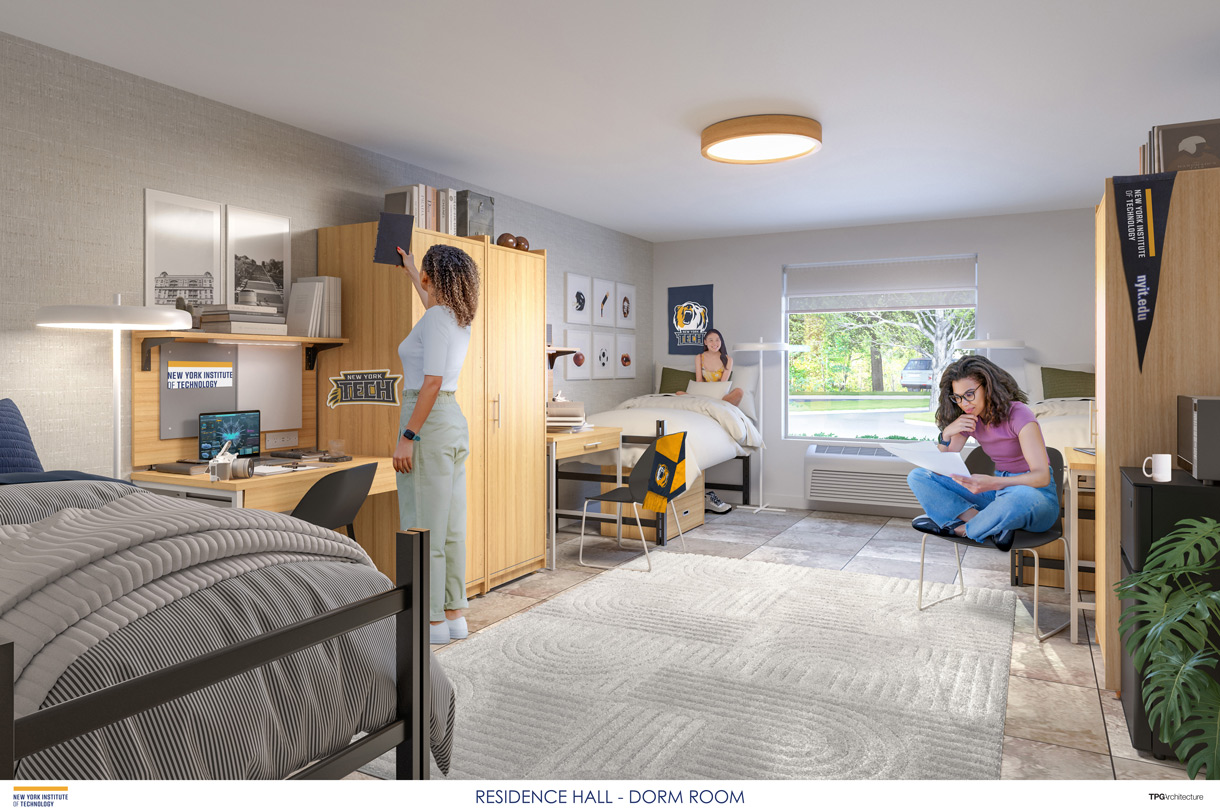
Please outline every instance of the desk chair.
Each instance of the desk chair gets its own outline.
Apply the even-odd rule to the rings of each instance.
[[[1057,541],[1064,542],[1064,569],[1065,577],[1072,565],[1070,548],[1063,534],[1063,520],[1059,517],[1051,528],[1039,533],[1023,530],[1015,531],[1011,550],[1021,556],[1025,550],[1034,556],[1034,631],[1038,640],[1043,641],[1067,628],[1071,620],[1044,634],[1039,631],[1039,556],[1036,548]],[[974,547],[984,546],[997,549],[993,538],[983,542],[958,537],[934,536],[954,543],[958,570],[959,591],[924,605],[923,600],[924,553],[929,533],[924,533],[921,543],[920,573],[917,606],[920,611],[942,602],[963,595],[965,590],[961,565],[961,545],[968,545]],[[994,474],[994,463],[980,446],[973,450],[966,460],[966,467],[974,474]],[[1048,447],[1047,451],[1059,501],[1062,506],[1064,482],[1064,464],[1062,454],[1058,449]],[[913,524],[923,518],[928,518],[923,516],[913,519]]]
[[[668,509],[672,510],[684,552],[686,547],[679,518],[673,500],[686,490],[685,453],[685,431],[659,437],[653,441],[632,469],[627,485],[584,500],[578,558],[581,565],[603,569],[613,569],[614,567],[588,563],[583,561],[583,544],[585,537],[586,516],[589,503],[595,501],[631,504],[634,512],[647,567],[641,571],[651,571],[651,562],[638,511],[637,503],[657,513],[663,513]]]
[[[290,515],[329,529],[335,529],[346,526],[347,535],[354,540],[354,519],[369,493],[377,468],[377,462],[334,471],[318,480],[304,495]]]

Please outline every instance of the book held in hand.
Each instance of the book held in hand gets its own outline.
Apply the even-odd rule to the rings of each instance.
[[[404,251],[410,253],[414,216],[407,214],[396,214],[388,212],[381,212],[379,219],[373,262],[377,263],[398,266],[403,263],[396,248],[401,247]]]

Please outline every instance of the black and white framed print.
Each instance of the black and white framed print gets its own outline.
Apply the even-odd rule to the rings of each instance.
[[[566,273],[565,278],[565,321],[569,323],[589,325],[591,321],[592,308],[590,303],[592,298],[591,283],[590,277],[571,273]]]
[[[616,337],[616,353],[614,359],[616,363],[615,377],[621,379],[636,378],[636,371],[635,338],[634,334],[618,333]]]
[[[616,349],[615,334],[594,332],[592,339],[592,379],[613,379],[616,375],[617,361],[615,357]]]
[[[615,285],[613,281],[594,278],[593,283],[593,307],[592,322],[594,326],[612,327],[616,324],[615,313],[617,308],[614,301],[615,295]]]
[[[287,294],[291,280],[291,218],[230,206],[226,207],[226,258],[231,304],[273,307],[278,315],[285,315]]]
[[[145,304],[173,307],[180,298],[193,307],[225,303],[225,289],[223,274],[221,227],[221,204],[152,189],[145,189]]]
[[[565,333],[565,347],[575,348],[578,352],[565,356],[562,360],[566,365],[565,380],[589,380],[592,366],[592,339],[590,330],[568,329]]]
[[[617,303],[616,308],[616,326],[621,329],[634,329],[636,325],[635,286],[630,284],[620,282],[615,285],[616,294],[615,299]]]

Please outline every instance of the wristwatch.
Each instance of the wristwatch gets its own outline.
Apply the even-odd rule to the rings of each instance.
[[[408,428],[403,432],[402,436],[406,439],[412,441],[417,441],[421,438],[415,432]]]
[[[943,431],[938,438],[938,443],[942,446],[949,447],[951,443],[951,440],[946,440],[943,436]]]

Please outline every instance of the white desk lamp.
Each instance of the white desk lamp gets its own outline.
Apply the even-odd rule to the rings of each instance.
[[[764,435],[764,361],[763,353],[768,351],[789,352],[802,352],[810,350],[807,345],[799,345],[782,342],[765,342],[761,336],[758,342],[736,344],[733,348],[734,352],[741,351],[757,351],[759,355],[758,406],[758,424],[760,435]],[[781,508],[771,507],[765,502],[764,493],[765,467],[764,461],[765,437],[764,442],[759,448],[759,505],[742,505],[741,508],[751,508],[755,514],[762,511],[775,512],[787,512]]]
[[[989,333],[987,339],[968,339],[956,341],[953,348],[958,349],[983,350],[984,356],[990,358],[990,350],[995,349],[1009,350],[1026,348],[1023,340],[1015,339],[992,339]]]
[[[112,334],[113,413],[113,477],[121,479],[121,333],[125,330],[173,330],[190,329],[192,320],[190,314],[184,311],[162,306],[126,306],[121,304],[121,295],[116,293],[114,305],[71,305],[42,307],[35,313],[36,326],[82,329],[109,330]]]

